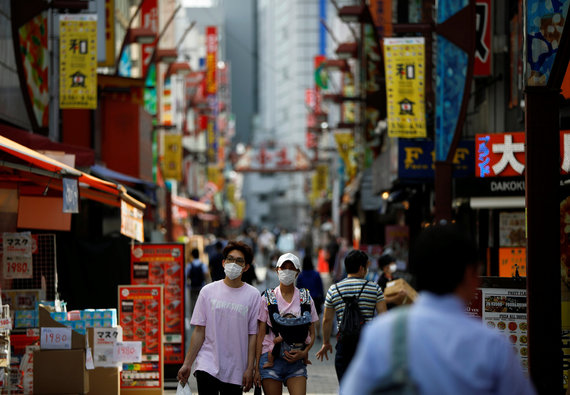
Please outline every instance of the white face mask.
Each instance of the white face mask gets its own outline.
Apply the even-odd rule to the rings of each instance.
[[[283,270],[279,270],[278,273],[279,281],[284,285],[288,286],[292,284],[295,280],[297,273],[296,271],[292,270],[285,269]]]
[[[395,272],[397,269],[397,264],[395,263],[393,263],[389,265],[389,269],[391,273]]]
[[[224,268],[225,275],[231,280],[233,280],[239,277],[242,272],[243,267],[235,263],[225,263]]]

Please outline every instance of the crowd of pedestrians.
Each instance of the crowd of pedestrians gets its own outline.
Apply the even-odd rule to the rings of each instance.
[[[336,334],[334,364],[341,394],[398,393],[441,394],[535,394],[534,388],[522,371],[519,361],[506,339],[465,314],[465,307],[478,285],[477,255],[470,240],[454,225],[433,225],[423,232],[410,252],[410,273],[398,274],[395,258],[387,252],[376,261],[362,251],[352,249],[342,240],[329,233],[322,244],[321,254],[317,254],[306,233],[293,234],[281,229],[264,229],[259,233],[247,230],[229,242],[212,238],[204,249],[209,259],[208,265],[199,260],[199,251],[192,251],[186,270],[192,303],[190,323],[193,327],[189,350],[176,378],[184,384],[193,372],[200,394],[238,394],[256,387],[256,393],[280,395],[285,385],[291,395],[307,394],[307,365],[327,359],[333,352],[332,336]],[[388,283],[401,276],[409,279],[412,275],[420,295],[411,308],[401,306],[409,298],[405,291],[385,296],[383,292]],[[255,273],[254,260],[266,269],[265,279],[259,279]],[[322,338],[322,347],[315,353],[310,352],[317,337]],[[313,256],[318,256],[318,272],[313,265]],[[378,272],[368,272],[373,260]],[[325,291],[323,280],[331,286]]]

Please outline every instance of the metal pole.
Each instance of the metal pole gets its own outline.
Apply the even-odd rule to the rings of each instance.
[[[559,137],[559,89],[551,89],[540,87],[527,87],[525,94],[527,107],[526,112],[526,168],[525,172],[526,192],[527,226],[527,297],[529,368],[530,374],[539,394],[558,394],[562,392],[561,325],[560,259],[559,200],[560,166],[559,159],[560,146]]]

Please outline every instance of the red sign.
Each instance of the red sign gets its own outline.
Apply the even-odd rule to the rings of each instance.
[[[525,167],[525,132],[514,132],[516,133],[492,134],[477,134],[475,142],[475,156],[476,164],[475,169],[476,177],[494,177],[523,176]],[[570,172],[570,131],[560,131],[560,154],[562,159],[561,168],[561,173],[565,174]]]
[[[124,285],[119,287],[119,323],[123,330],[123,338],[125,342],[134,341],[140,341],[142,345],[142,362],[135,364],[123,364],[123,370],[121,374],[121,388],[158,388],[162,390],[163,386],[163,328],[160,313],[163,308],[163,285],[146,286],[136,285]]]
[[[216,94],[217,90],[216,69],[217,71],[217,54],[218,46],[217,27],[213,26],[207,26],[206,29],[206,94]]]
[[[131,284],[164,284],[164,309],[162,313],[164,324],[164,332],[166,336],[166,343],[171,343],[178,346],[167,348],[165,343],[164,362],[168,364],[178,364],[183,363],[184,357],[184,268],[185,256],[183,244],[147,244],[135,245],[131,251]],[[167,353],[168,350],[177,350],[176,354]]]
[[[491,62],[492,58],[491,39],[491,27],[492,23],[491,14],[491,0],[476,0],[476,36],[475,53],[474,76],[487,76],[491,75]]]
[[[282,172],[305,171],[312,169],[311,161],[307,154],[299,147],[288,149],[287,147],[275,148],[265,148],[267,147],[256,148],[248,147],[245,153],[240,156],[234,165],[235,170],[241,172]]]
[[[156,34],[158,34],[158,0],[146,0],[142,3],[141,10],[141,24],[143,28],[147,28],[152,30]],[[146,76],[147,72],[155,45],[155,43],[150,44],[142,44],[142,76]]]

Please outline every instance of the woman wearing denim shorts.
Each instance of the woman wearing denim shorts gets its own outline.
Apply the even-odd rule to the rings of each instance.
[[[303,350],[289,350],[285,342],[281,343],[282,351],[281,356],[275,358],[272,367],[263,368],[274,345],[273,341],[275,336],[271,330],[266,330],[270,322],[266,297],[262,295],[260,302],[259,325],[257,339],[256,355],[257,369],[254,378],[254,384],[262,386],[265,394],[270,395],[281,395],[284,383],[291,395],[306,395],[307,369],[304,363],[314,342],[315,334],[315,323],[319,319],[312,299],[310,300],[311,308],[311,323],[308,336],[305,342],[306,346]],[[290,313],[297,317],[301,316],[301,299],[299,289],[295,287],[294,282],[300,271],[301,266],[298,258],[290,253],[281,255],[277,263],[277,272],[281,283],[274,290],[279,312],[282,316]]]

